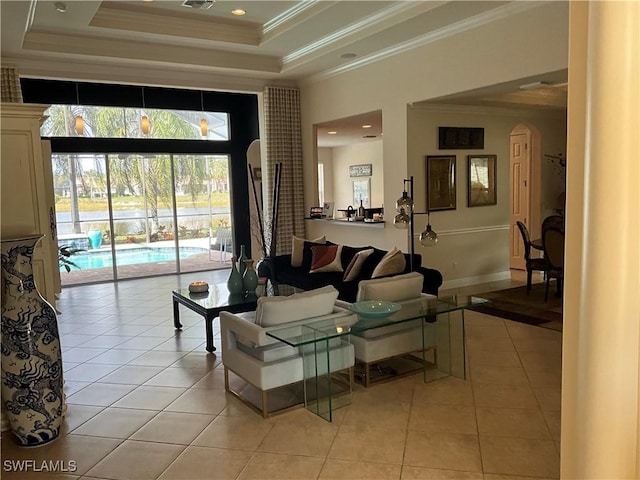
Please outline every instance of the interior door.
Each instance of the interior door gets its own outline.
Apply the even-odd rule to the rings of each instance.
[[[512,134],[510,138],[510,239],[510,268],[523,270],[527,268],[524,257],[524,244],[520,233],[516,225],[517,220],[523,222],[530,231],[529,220],[530,214],[529,210],[530,186],[530,152],[528,148],[528,135],[524,134]]]

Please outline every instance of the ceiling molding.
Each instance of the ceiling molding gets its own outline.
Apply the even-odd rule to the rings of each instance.
[[[283,34],[289,30],[298,26],[302,23],[308,20],[338,3],[337,1],[313,0],[309,0],[295,5],[291,9],[287,10],[265,23],[262,30],[261,45]]]
[[[551,117],[560,117],[564,116],[564,112],[559,110],[545,109],[535,109],[533,104],[530,109],[525,106],[516,104],[512,107],[503,107],[459,104],[437,103],[430,103],[429,100],[409,105],[409,110],[439,113],[449,113],[475,115],[483,115],[513,117],[520,117],[524,114],[530,115],[535,111],[538,116]]]
[[[257,46],[260,40],[259,26],[252,24],[237,25],[214,17],[188,16],[175,14],[175,11],[168,14],[166,10],[156,9],[140,9],[130,5],[121,5],[111,2],[106,3],[101,6],[89,24],[90,26],[135,32],[155,34],[237,44]]]
[[[434,9],[445,3],[444,1],[432,2],[414,2],[410,1],[394,4],[387,8],[382,9],[349,25],[298,49],[283,57],[282,61],[283,69],[290,68],[290,65],[304,57],[314,54],[319,54],[330,47],[334,50],[354,41],[376,33],[407,19]]]
[[[233,70],[240,70],[251,71],[255,74],[264,73],[280,73],[280,61],[278,57],[233,52],[203,48],[179,46],[155,43],[136,42],[133,49],[131,40],[119,39],[108,39],[84,35],[72,34],[63,35],[55,33],[40,31],[31,31],[26,37],[23,45],[23,49],[64,54],[80,55],[84,57],[115,58],[179,65],[207,67],[218,71]]]
[[[353,61],[335,68],[327,70],[318,74],[308,77],[307,81],[313,82],[339,75],[405,52],[461,33],[532,9],[543,5],[545,1],[532,1],[522,2],[516,1],[451,24],[405,42],[400,43],[367,56],[362,57]]]
[[[191,71],[186,76],[183,68],[170,68],[136,64],[136,68],[118,63],[65,59],[49,57],[45,59],[34,56],[35,57],[3,58],[3,62],[14,64],[18,67],[21,76],[25,77],[57,79],[106,83],[111,83],[180,88],[194,88],[204,90],[213,90],[249,93],[261,93],[265,86],[273,83],[272,79],[258,79],[254,77],[231,76],[227,74],[216,74],[206,70],[198,71]],[[294,84],[279,80],[279,84],[290,87],[296,86]]]

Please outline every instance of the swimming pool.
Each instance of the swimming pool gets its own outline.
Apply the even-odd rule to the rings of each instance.
[[[156,248],[143,247],[139,248],[134,248],[120,249],[116,251],[116,262],[117,266],[147,263],[174,262],[176,254],[174,248]],[[113,267],[113,261],[110,249],[102,251],[97,251],[81,252],[74,255],[69,259],[81,269],[91,269],[109,267]],[[208,251],[204,248],[186,247],[179,248],[179,255],[180,259],[184,259],[196,254],[206,253]],[[64,266],[59,269],[65,271]]]

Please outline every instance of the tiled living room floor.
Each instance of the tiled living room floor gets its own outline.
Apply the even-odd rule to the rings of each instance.
[[[65,288],[58,304],[68,404],[63,436],[50,445],[33,449],[17,448],[10,432],[2,432],[2,478],[47,479],[296,479],[472,479],[559,478],[561,333],[471,312],[466,313],[468,380],[447,378],[424,384],[420,374],[366,389],[356,385],[350,406],[336,411],[337,420],[329,424],[301,408],[265,420],[224,391],[219,336],[215,337],[216,355],[205,352],[203,319],[181,307],[182,332],[175,332],[172,322],[171,290],[196,279],[225,282],[228,271],[213,272]],[[10,471],[5,460],[32,459],[38,466],[44,461],[77,462],[77,471],[64,475]],[[475,287],[474,292],[506,288],[514,281]]]

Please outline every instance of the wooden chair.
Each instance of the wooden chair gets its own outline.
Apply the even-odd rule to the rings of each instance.
[[[554,225],[547,225],[542,233],[542,238],[544,255],[548,265],[545,294],[545,303],[548,299],[549,284],[551,278],[555,278],[557,282],[557,292],[559,297],[562,293],[563,285],[564,245],[564,229]]]
[[[546,258],[539,258],[531,257],[531,242],[528,230],[525,224],[519,221],[516,222],[516,223],[524,242],[524,257],[526,262],[527,276],[527,287],[526,292],[528,295],[531,288],[533,271],[540,271],[546,273],[548,269],[548,264]]]
[[[543,233],[545,229],[550,227],[554,227],[564,232],[564,217],[557,215],[552,215],[544,218],[541,229]]]

